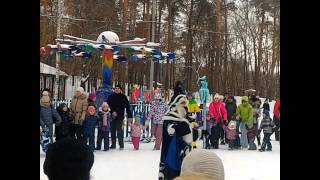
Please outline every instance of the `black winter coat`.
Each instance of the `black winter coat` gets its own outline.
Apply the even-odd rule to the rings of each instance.
[[[132,113],[130,109],[130,105],[128,100],[126,96],[123,94],[122,93],[118,94],[114,93],[109,96],[107,102],[111,110],[110,113],[116,112],[117,113],[117,117],[113,120],[118,120],[122,121],[124,118],[124,110],[126,109],[127,114],[128,118],[132,118]]]
[[[57,139],[61,138],[66,137],[70,134],[70,126],[72,122],[72,120],[71,118],[69,108],[67,112],[61,111],[63,110],[58,108],[57,110],[62,120],[61,124],[58,126],[56,126],[55,132]]]

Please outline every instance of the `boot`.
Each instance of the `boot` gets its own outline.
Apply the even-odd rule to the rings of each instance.
[[[223,140],[222,139],[220,144],[222,145],[225,145],[225,141]]]
[[[257,137],[258,145],[259,147],[261,144],[260,140],[260,136]]]
[[[266,144],[267,143],[263,141],[262,146],[261,144],[261,149],[259,149],[260,152],[264,152],[265,150]]]
[[[257,148],[254,142],[250,142],[252,143],[249,143],[249,149],[247,150],[257,150]]]

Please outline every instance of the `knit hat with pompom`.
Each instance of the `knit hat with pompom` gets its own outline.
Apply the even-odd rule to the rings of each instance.
[[[224,167],[222,162],[220,158],[212,151],[207,150],[203,149],[195,149],[190,152],[184,159],[182,163],[181,172],[180,176],[183,177],[193,176],[200,177],[205,177],[209,179],[207,180],[224,180]]]

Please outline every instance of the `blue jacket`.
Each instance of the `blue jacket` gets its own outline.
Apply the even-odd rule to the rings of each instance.
[[[62,121],[60,116],[56,110],[50,105],[51,106],[47,107],[40,105],[40,125],[43,129],[45,127],[49,128],[49,135],[51,136],[53,135],[53,131],[54,117],[56,120],[56,125],[59,126]]]
[[[83,123],[83,130],[84,136],[94,136],[95,132],[95,129],[98,123],[99,117],[94,115],[87,115]]]

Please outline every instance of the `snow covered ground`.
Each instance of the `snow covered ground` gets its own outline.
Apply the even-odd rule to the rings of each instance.
[[[103,180],[107,179],[116,180],[156,180],[158,173],[158,165],[160,157],[160,151],[152,151],[153,143],[140,143],[140,151],[134,151],[131,143],[125,143],[125,148],[121,151],[117,149],[105,152],[103,151],[95,151],[95,161],[91,173],[94,180]],[[225,174],[225,180],[280,180],[280,147],[279,142],[274,141],[274,135],[271,142],[273,147],[273,152],[265,152],[242,150],[227,151],[227,145],[221,145],[219,150],[210,150],[217,153],[217,154],[222,160],[224,164]],[[43,163],[46,155],[40,150],[40,180],[47,180],[46,176],[43,172]],[[200,149],[202,146],[202,141],[198,142]]]

